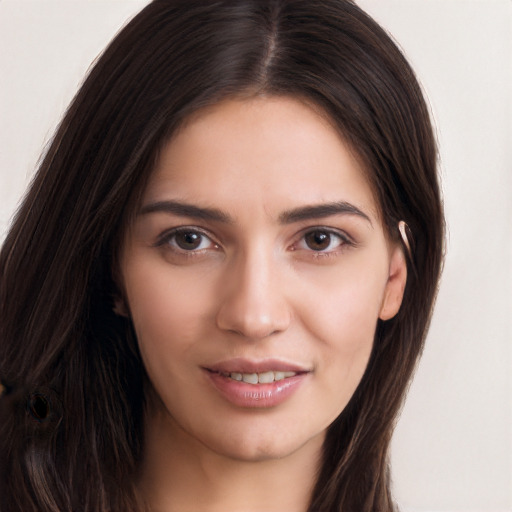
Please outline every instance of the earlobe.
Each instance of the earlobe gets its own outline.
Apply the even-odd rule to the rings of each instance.
[[[405,256],[401,247],[397,245],[394,249],[391,257],[389,269],[389,274],[379,315],[379,318],[384,321],[393,318],[399,311],[403,298],[407,277],[407,266]]]

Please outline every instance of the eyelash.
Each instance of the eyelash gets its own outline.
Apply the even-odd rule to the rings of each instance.
[[[337,257],[340,252],[355,245],[355,242],[344,232],[321,226],[315,226],[302,231],[299,241],[290,247],[292,251],[303,250],[309,253],[314,259]],[[299,244],[307,245],[306,237],[312,234],[320,234],[329,236],[329,246],[331,245],[333,237],[338,239],[339,242],[334,249],[327,250],[323,249],[319,250],[315,250],[310,247],[298,247]]]
[[[201,245],[205,238],[211,241],[215,249],[219,249],[219,245],[214,241],[211,235],[203,230],[196,227],[189,227],[185,226],[183,227],[175,228],[165,232],[159,236],[157,241],[155,244],[156,247],[164,247],[166,246],[179,255],[187,257],[195,257],[203,254],[208,248],[188,250],[179,247],[176,242],[176,236],[182,234],[190,234],[202,236],[203,238]]]
[[[355,245],[355,242],[344,232],[321,226],[316,226],[307,228],[300,233],[300,239],[288,248],[292,251],[304,251],[310,254],[315,259],[321,258],[336,257],[342,250]],[[188,234],[202,237],[199,246],[200,247],[206,238],[212,243],[213,249],[218,250],[220,246],[209,233],[199,228],[191,226],[185,226],[174,228],[161,234],[154,246],[157,247],[168,248],[176,254],[182,256],[189,258],[198,257],[204,255],[210,248],[193,248],[189,250],[179,247],[176,241],[176,237],[181,234]],[[319,250],[315,250],[307,246],[306,237],[312,234],[320,234],[329,236],[329,245],[331,245],[333,236],[339,240],[338,245],[333,249],[327,250],[323,249]],[[305,247],[299,247],[302,243]]]

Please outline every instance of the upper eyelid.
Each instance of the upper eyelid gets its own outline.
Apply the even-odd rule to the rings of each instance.
[[[190,231],[199,233],[204,236],[211,240],[211,243],[218,244],[214,236],[206,230],[202,228],[195,226],[178,226],[164,231],[158,235],[155,245],[157,246],[162,244],[166,242],[170,238],[175,235],[181,232],[185,232]]]
[[[354,239],[348,235],[345,231],[333,228],[329,228],[320,226],[306,228],[300,232],[300,236],[289,246],[292,251],[298,250],[310,254],[311,256],[318,257],[322,256],[327,257],[332,257],[348,248],[353,247],[357,245]],[[317,250],[307,247],[296,247],[300,244],[305,243],[305,237],[307,234],[315,231],[324,232],[339,238],[340,242],[335,248],[327,250]]]
[[[321,231],[332,234],[336,235],[350,243],[355,243],[355,241],[351,235],[350,235],[344,230],[338,228],[323,226],[311,226],[304,228],[299,232],[300,237],[304,237],[308,233],[316,231]]]
[[[167,229],[158,235],[155,245],[157,246],[162,244],[175,234],[186,231],[192,231],[197,232],[211,240],[211,242],[217,245],[222,245],[216,236],[207,229],[193,225],[184,225]],[[345,230],[329,226],[321,225],[310,225],[299,230],[299,232],[294,235],[295,241],[292,245],[296,244],[308,234],[313,231],[323,231],[338,236],[347,243],[355,244],[354,238],[348,234]]]

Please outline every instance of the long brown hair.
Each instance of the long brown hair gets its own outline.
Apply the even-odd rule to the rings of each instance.
[[[443,250],[443,217],[436,167],[436,147],[427,107],[410,66],[385,31],[350,0],[154,0],[121,31],[95,65],[68,110],[17,213],[0,255],[0,379],[5,389],[0,401],[0,508],[3,512],[136,511],[134,479],[143,448],[144,373],[130,320],[114,315],[116,256],[123,230],[153,167],[158,151],[190,113],[227,97],[241,95],[289,95],[304,98],[322,108],[364,161],[390,236],[399,241],[398,221],[406,221],[411,249],[408,253],[408,279],[402,306],[395,319],[378,323],[373,350],[365,375],[347,407],[327,431],[322,467],[310,502],[310,511],[376,512],[393,510],[388,465],[388,448],[394,424],[424,342],[437,289]]]

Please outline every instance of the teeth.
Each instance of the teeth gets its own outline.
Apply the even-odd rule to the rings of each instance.
[[[252,374],[243,374],[242,381],[251,384],[257,384],[259,379],[258,378],[258,374],[254,373]]]
[[[258,382],[261,383],[271,383],[273,382],[275,378],[274,373],[273,371],[267,371],[269,372],[260,373],[258,376]]]
[[[246,383],[253,384],[264,384],[271,383],[275,381],[279,381],[289,377],[292,377],[296,375],[296,372],[270,371],[259,373],[250,373],[244,374],[236,372],[228,373],[221,373],[225,376],[237,381],[242,381]]]

